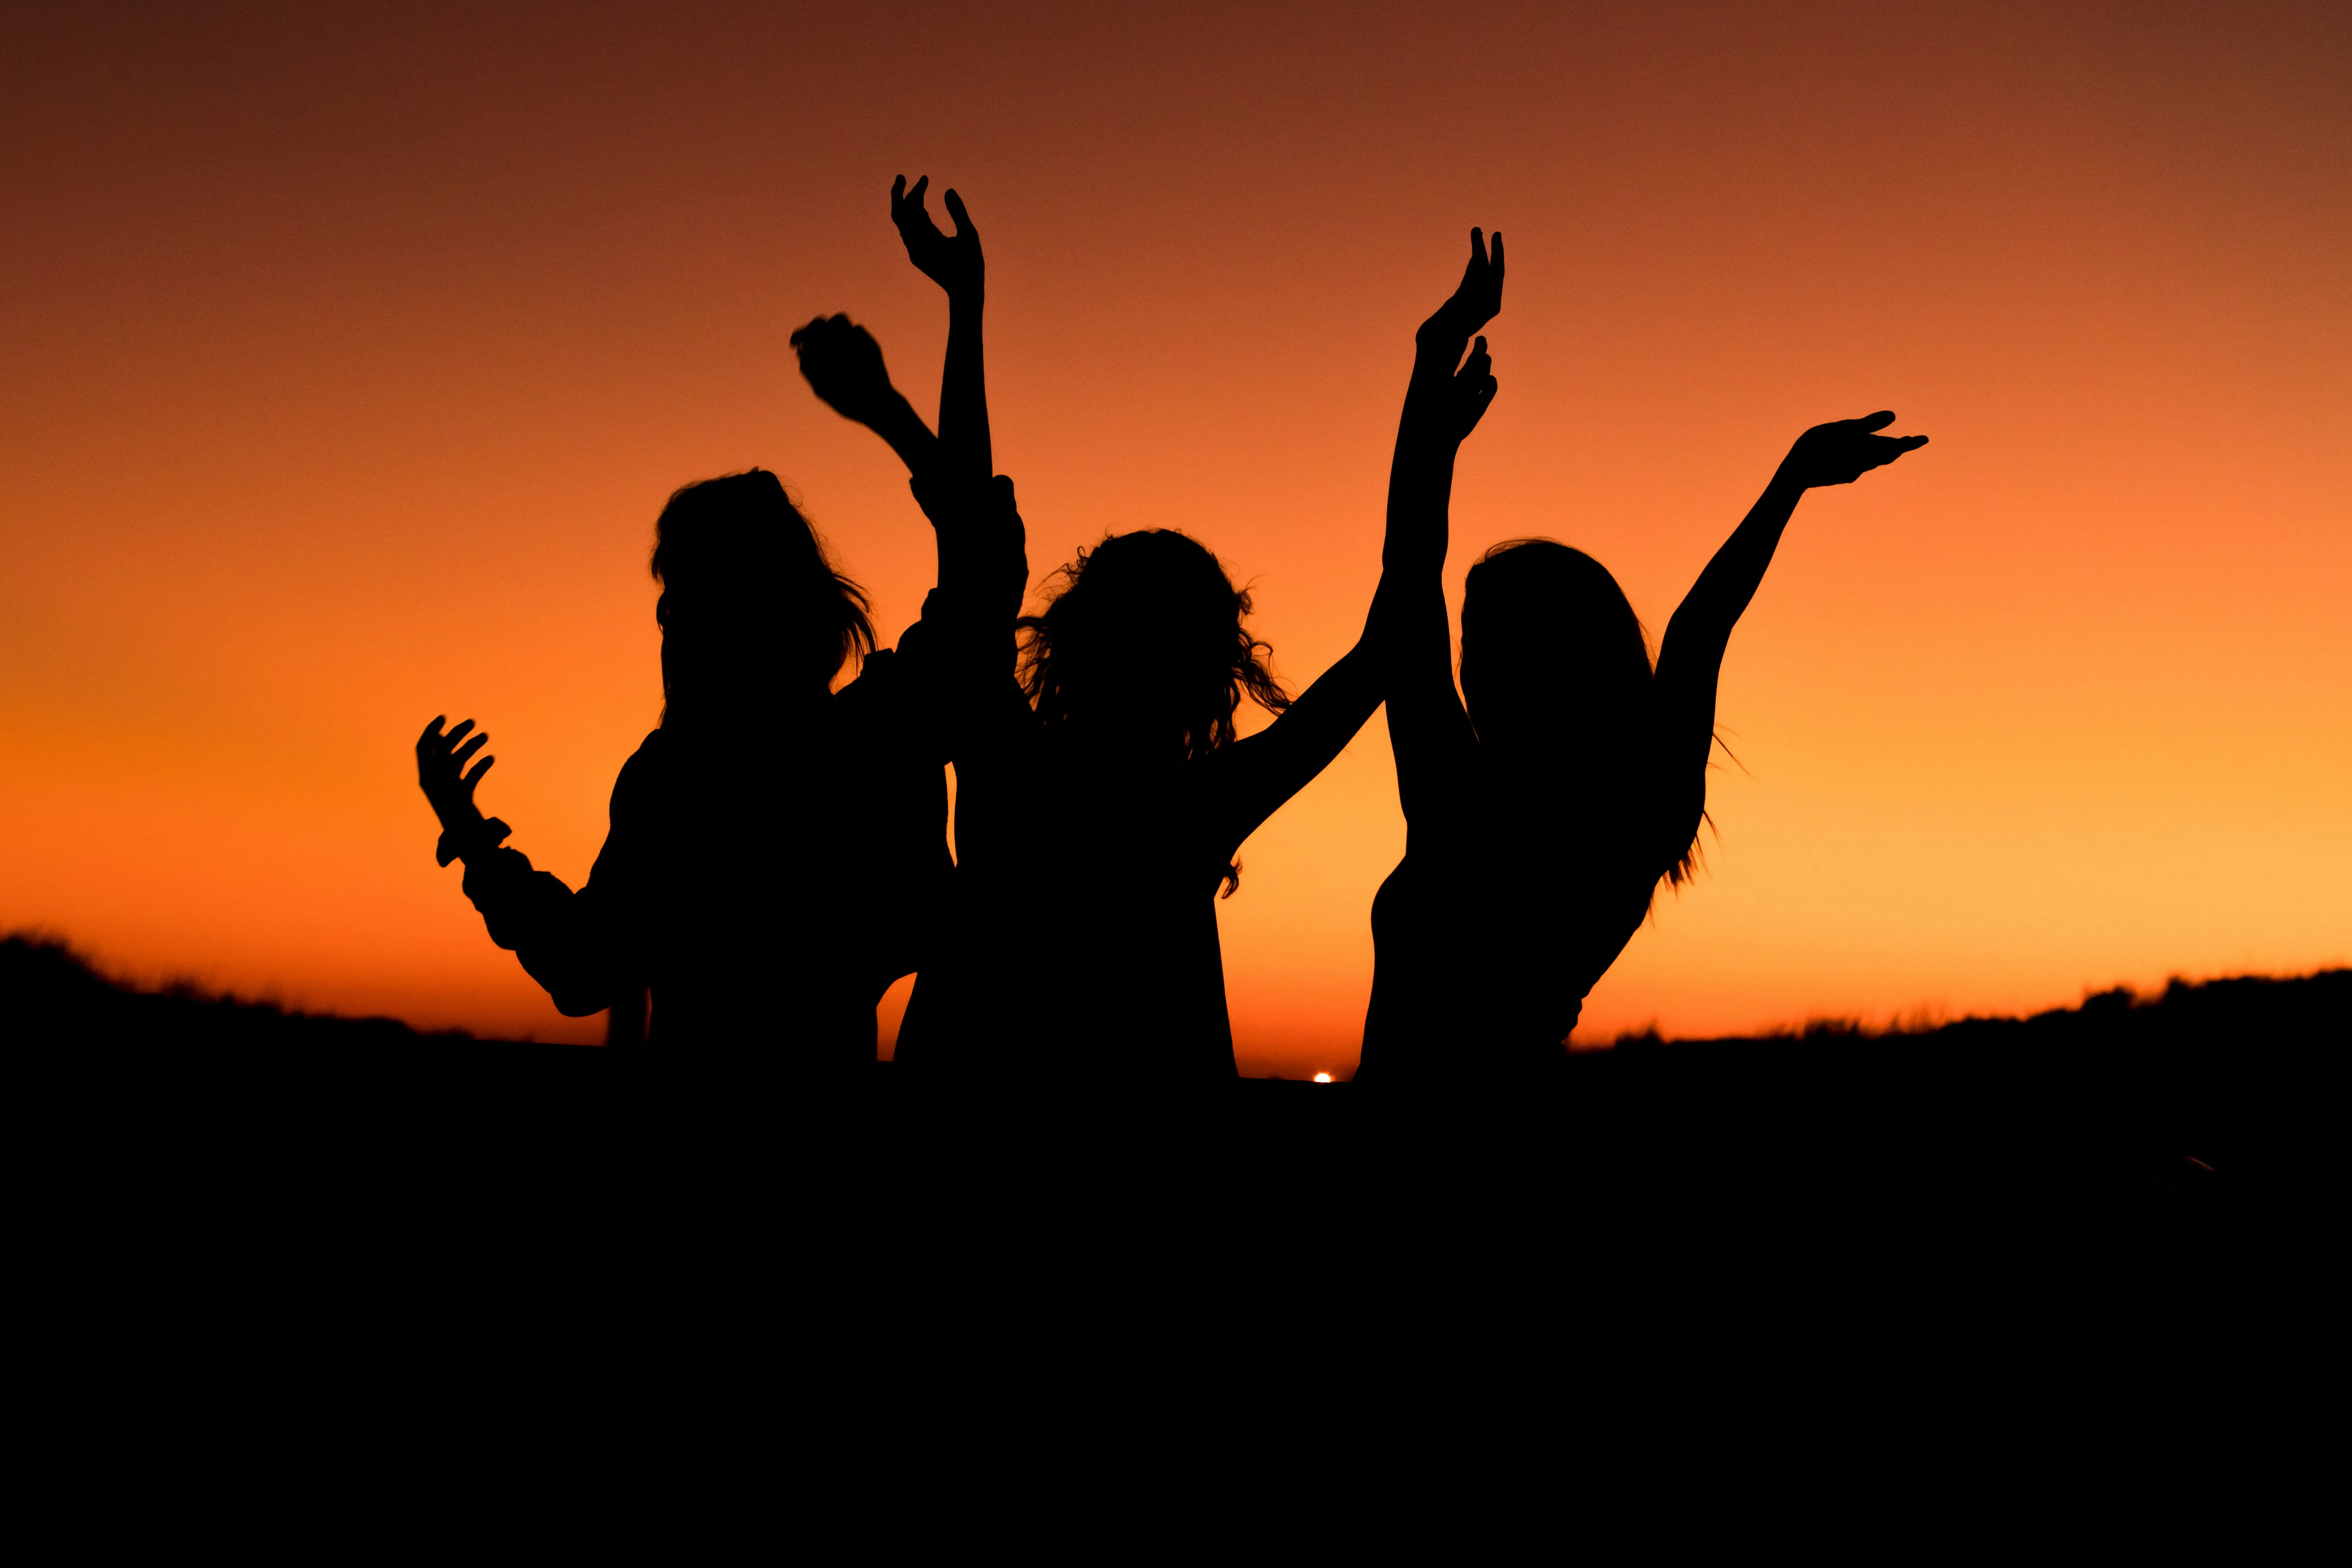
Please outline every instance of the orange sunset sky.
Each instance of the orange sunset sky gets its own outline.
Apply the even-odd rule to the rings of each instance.
[[[0,926],[44,926],[142,981],[178,974],[307,1006],[542,1038],[601,1038],[601,1021],[561,1019],[437,867],[408,747],[434,713],[479,717],[500,760],[482,795],[539,864],[577,882],[600,844],[612,778],[659,713],[649,528],[676,485],[757,464],[784,475],[895,638],[929,586],[930,539],[887,449],[816,404],[791,365],[791,327],[839,309],[871,325],[919,407],[934,407],[946,310],[907,262],[886,211],[895,173],[960,188],[988,242],[991,384],[998,465],[1017,478],[1040,571],[1112,528],[1181,526],[1255,585],[1258,627],[1296,688],[1353,641],[1376,578],[1387,458],[1418,322],[1454,285],[1471,224],[1508,236],[1507,304],[1489,331],[1503,392],[1461,460],[1448,589],[1488,543],[1549,533],[1610,564],[1654,635],[1802,427],[1887,406],[1933,445],[1853,487],[1807,499],[1727,661],[1708,868],[1643,931],[1591,997],[1578,1038],[1737,1031],[1814,1016],[2035,1009],[2105,984],[2352,960],[2352,9],[2335,5],[2002,6],[95,6],[0,11]],[[1368,906],[1404,838],[1380,720],[1244,847],[1243,890],[1218,910],[1244,1071],[1351,1068],[1372,970]]]

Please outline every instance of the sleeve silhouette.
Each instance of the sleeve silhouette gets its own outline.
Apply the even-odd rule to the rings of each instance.
[[[1388,717],[1402,806],[1410,824],[1448,821],[1475,755],[1475,736],[1454,679],[1452,636],[1442,574],[1450,542],[1450,491],[1458,444],[1476,424],[1497,390],[1484,337],[1471,336],[1499,310],[1506,259],[1498,233],[1488,254],[1474,228],[1471,255],[1462,284],[1416,333],[1416,358],[1401,420],[1390,491],[1388,570],[1394,577]]]
[[[515,952],[527,973],[547,990],[559,1011],[573,1017],[597,1013],[647,985],[648,969],[640,922],[649,906],[645,882],[648,868],[647,837],[655,810],[650,796],[661,734],[657,730],[623,769],[612,795],[609,834],[585,883],[576,893],[552,874],[535,869],[520,851],[494,846],[467,851],[463,888],[482,915],[494,943]]]
[[[1800,437],[1759,499],[1702,573],[1670,620],[1660,651],[1655,679],[1656,765],[1660,768],[1661,843],[1673,845],[1669,861],[1679,857],[1696,831],[1705,805],[1705,774],[1713,739],[1719,676],[1732,630],[1755,595],[1799,501],[1808,488],[1848,483],[1927,443],[1927,436],[1889,437],[1878,435],[1896,416],[1884,410],[1872,416],[1816,426]]]

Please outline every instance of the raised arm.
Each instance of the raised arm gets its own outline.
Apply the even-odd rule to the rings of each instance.
[[[953,236],[942,234],[924,205],[929,176],[924,176],[909,190],[902,174],[893,184],[890,212],[913,264],[947,293],[950,322],[943,371],[938,429],[942,456],[960,482],[982,483],[994,473],[985,391],[982,325],[986,269],[979,235],[958,192],[949,189],[942,199],[956,227]]]
[[[1888,437],[1876,434],[1895,419],[1892,411],[1816,426],[1800,437],[1748,516],[1711,560],[1670,620],[1661,649],[1655,685],[1664,763],[1668,769],[1705,768],[1713,735],[1717,683],[1730,633],[1759,588],[1798,501],[1810,487],[1846,484],[1927,443],[1927,436]]]
[[[880,349],[871,334],[843,314],[814,319],[790,335],[803,374],[819,398],[845,417],[867,426],[882,437],[916,477],[928,474],[940,459],[940,441],[890,380]]]
[[[1462,355],[1471,335],[1499,310],[1504,263],[1499,234],[1490,252],[1478,230],[1473,230],[1471,258],[1461,287],[1422,328],[1392,463],[1381,577],[1360,642],[1259,734],[1230,748],[1209,770],[1220,793],[1220,830],[1229,850],[1328,765],[1387,696],[1395,733],[1395,697],[1406,669],[1426,683],[1433,668],[1456,717],[1442,584],[1452,478],[1458,447],[1481,419],[1497,390],[1482,338],[1465,364]]]
[[[1388,718],[1402,802],[1409,821],[1447,809],[1454,789],[1466,775],[1476,741],[1453,678],[1451,629],[1443,585],[1443,569],[1450,541],[1450,493],[1458,445],[1482,416],[1496,389],[1484,337],[1476,338],[1467,363],[1462,363],[1465,342],[1499,310],[1505,262],[1500,234],[1487,253],[1475,228],[1462,284],[1417,332],[1415,363],[1401,420],[1390,489],[1383,586],[1392,620],[1382,641],[1388,651]]]

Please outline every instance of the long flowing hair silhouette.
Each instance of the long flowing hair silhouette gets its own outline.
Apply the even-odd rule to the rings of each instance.
[[[707,706],[724,714],[762,691],[796,694],[829,689],[846,666],[876,647],[868,598],[862,588],[835,566],[817,534],[775,474],[758,468],[683,486],[671,496],[656,521],[650,570],[662,590],[654,611],[661,627],[666,724],[681,711],[698,720]]]
[[[1619,583],[1601,563],[1583,552],[1551,539],[1525,537],[1490,546],[1466,574],[1462,612],[1461,686],[1467,711],[1481,743],[1516,758],[1524,768],[1549,773],[1560,799],[1581,812],[1624,813],[1654,783],[1645,754],[1654,731],[1654,665],[1648,634]],[[1677,887],[1694,874],[1699,858],[1696,835],[1665,870],[1669,884]]]

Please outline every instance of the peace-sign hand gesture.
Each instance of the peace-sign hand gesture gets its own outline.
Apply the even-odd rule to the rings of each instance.
[[[1830,422],[1812,427],[1799,437],[1780,468],[1781,476],[1805,488],[1853,483],[1864,473],[1893,462],[1901,456],[1928,443],[1926,435],[1890,438],[1875,434],[1895,420],[1893,411],[1882,411],[1866,417]]]
[[[1460,286],[1423,327],[1423,333],[1438,330],[1458,341],[1471,335],[1499,313],[1505,273],[1503,237],[1497,231],[1489,248],[1479,227],[1471,230],[1471,251]]]
[[[951,188],[944,193],[944,204],[957,228],[952,236],[941,233],[924,205],[929,178],[922,176],[909,191],[903,174],[893,182],[890,213],[914,265],[949,293],[951,301],[976,303],[984,292],[984,262],[978,233],[959,194]]]

